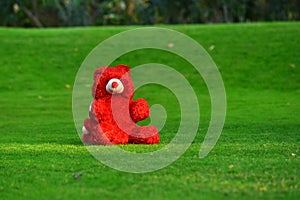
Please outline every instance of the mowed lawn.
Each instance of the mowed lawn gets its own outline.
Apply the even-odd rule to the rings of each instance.
[[[151,49],[132,52],[117,59],[113,64],[122,63],[132,66],[153,62],[169,65],[185,76],[196,92],[200,104],[201,115],[198,133],[193,143],[183,156],[169,166],[154,172],[142,174],[134,174],[117,171],[104,165],[93,157],[82,143],[74,125],[72,111],[72,91],[77,71],[85,58],[92,49],[102,41],[113,35],[137,27],[102,27],[86,28],[26,29],[0,28],[0,191],[0,199],[300,199],[300,193],[300,23],[261,23],[249,24],[164,26],[184,33],[196,40],[207,50],[217,65],[224,81],[227,97],[227,113],[225,125],[221,136],[215,148],[203,160],[198,157],[200,147],[209,125],[210,113],[210,98],[204,82],[189,63],[175,55]],[[138,90],[135,96],[146,98],[151,105],[159,103],[166,108],[169,116],[161,133],[161,144],[152,146],[142,145],[132,145],[122,146],[125,150],[140,152],[147,151],[164,146],[173,138],[179,126],[180,108],[175,96],[168,89],[155,85],[149,85]],[[79,178],[72,177],[81,174]]]

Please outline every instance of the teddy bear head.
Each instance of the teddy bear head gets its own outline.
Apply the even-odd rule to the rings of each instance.
[[[130,69],[128,66],[124,65],[118,65],[115,67],[101,67],[96,69],[94,73],[94,83],[92,89],[92,94],[95,99],[97,99],[105,97],[109,97],[113,95],[120,95],[126,98],[130,98],[133,96],[134,88],[134,87],[130,73]]]

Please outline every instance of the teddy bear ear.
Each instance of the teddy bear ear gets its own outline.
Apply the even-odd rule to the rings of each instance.
[[[125,72],[129,72],[130,71],[130,67],[126,65],[120,64],[116,66],[116,67],[121,69],[125,71]]]
[[[94,80],[96,80],[100,75],[101,77],[101,75],[105,70],[107,67],[98,67],[100,68],[96,68],[94,72]]]
[[[107,67],[98,67],[100,68],[96,68],[94,74],[96,74],[101,75]]]

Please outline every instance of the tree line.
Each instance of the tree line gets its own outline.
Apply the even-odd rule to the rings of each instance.
[[[48,27],[71,26],[88,26],[111,25],[152,24],[169,24],[212,23],[252,22],[261,21],[291,21],[300,20],[300,0],[0,0],[0,26],[31,27]]]

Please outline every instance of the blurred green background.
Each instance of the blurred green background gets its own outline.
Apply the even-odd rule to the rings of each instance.
[[[29,27],[49,27],[72,26],[87,26],[110,25],[152,24],[179,24],[202,23],[256,22],[259,21],[294,21],[300,19],[300,0],[109,0],[14,0],[0,0],[0,26],[6,26]]]

